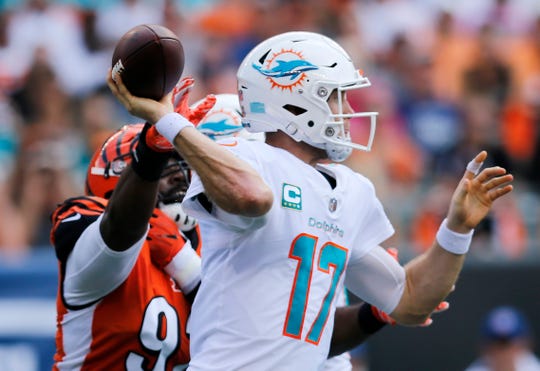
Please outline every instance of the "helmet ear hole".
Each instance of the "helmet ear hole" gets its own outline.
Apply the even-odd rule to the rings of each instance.
[[[296,116],[298,116],[306,112],[307,112],[307,110],[301,107],[295,105],[289,104],[287,104],[283,106],[284,109]]]
[[[310,128],[314,126],[315,125],[313,121],[311,119],[310,121],[308,121],[307,125],[309,126],[307,127],[311,127]]]

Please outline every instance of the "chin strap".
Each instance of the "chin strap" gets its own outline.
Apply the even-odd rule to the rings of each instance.
[[[331,143],[327,143],[326,146],[326,152],[328,156],[329,159],[335,162],[341,162],[345,160],[350,156],[352,152],[352,148],[343,145],[339,145]]]

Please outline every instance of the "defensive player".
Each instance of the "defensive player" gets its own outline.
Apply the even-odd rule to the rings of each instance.
[[[193,297],[200,281],[200,259],[196,252],[200,247],[197,223],[182,212],[180,204],[189,183],[189,169],[172,148],[157,147],[160,137],[147,137],[148,124],[125,125],[111,136],[93,156],[87,172],[86,196],[68,199],[53,213],[51,237],[59,263],[59,288],[57,302],[57,326],[55,363],[53,368],[57,370],[138,369],[171,370],[176,367],[185,368],[189,359],[189,343],[185,328]],[[199,111],[184,112],[186,116],[202,117],[213,103],[212,99]]]
[[[458,277],[476,225],[486,216],[495,200],[511,191],[512,176],[498,166],[479,171],[488,153],[482,151],[470,162],[452,198],[447,216],[443,222],[431,249],[402,267],[380,246],[394,231],[369,180],[337,162],[345,160],[353,148],[368,150],[374,135],[375,113],[354,113],[347,101],[347,91],[369,86],[369,81],[354,68],[350,58],[340,46],[323,35],[306,32],[293,32],[275,36],[262,42],[248,54],[238,70],[238,86],[244,127],[253,132],[266,132],[266,143],[233,138],[228,145],[218,145],[198,132],[188,120],[173,112],[167,104],[132,96],[121,83],[108,82],[111,90],[131,113],[155,124],[154,129],[169,140],[196,173],[183,202],[187,212],[198,218],[204,238],[202,279],[190,321],[192,370],[287,369],[315,370],[322,367],[328,355],[343,352],[334,343],[354,329],[358,316],[335,315],[335,295],[345,286],[357,296],[389,313],[400,324],[417,325],[423,323],[450,291]],[[367,117],[372,128],[369,140],[363,144],[351,142],[348,126],[359,116]]]

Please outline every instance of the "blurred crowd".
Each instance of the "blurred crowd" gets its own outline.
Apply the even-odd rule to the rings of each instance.
[[[133,26],[143,23],[163,24],[178,34],[183,44],[187,61],[184,76],[193,76],[197,82],[191,98],[194,102],[208,93],[236,93],[236,70],[247,51],[261,40],[286,30],[310,30],[324,33],[342,44],[373,85],[349,99],[354,109],[379,112],[378,125],[372,152],[356,152],[346,164],[372,179],[397,231],[394,242],[404,260],[428,248],[444,215],[453,190],[467,163],[480,150],[487,149],[490,161],[505,167],[516,176],[515,191],[497,204],[491,216],[477,229],[470,255],[481,261],[520,261],[540,257],[540,1],[534,0],[119,0],[88,1],[5,0],[0,3],[0,250],[15,257],[37,248],[49,248],[49,214],[60,200],[83,193],[86,166],[93,152],[110,132],[135,119],[127,115],[111,96],[104,82],[116,41]],[[362,137],[362,129],[351,134]]]

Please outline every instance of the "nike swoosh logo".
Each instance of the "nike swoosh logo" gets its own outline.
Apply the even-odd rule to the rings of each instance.
[[[76,214],[66,218],[62,220],[62,224],[64,222],[69,222],[78,220],[82,217],[80,213],[76,213]]]

